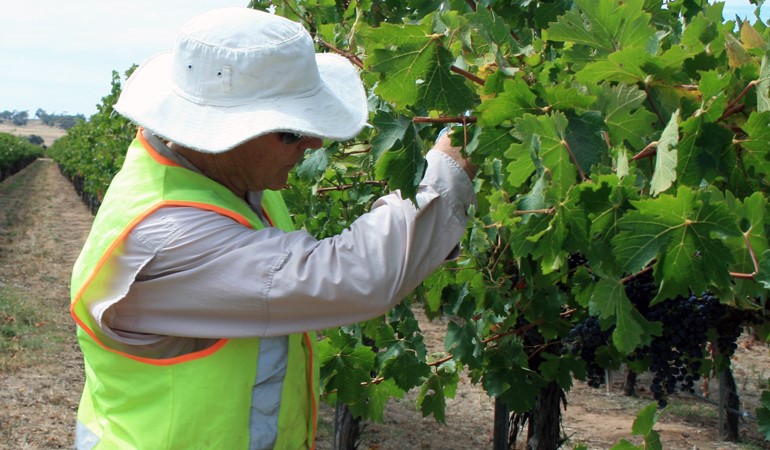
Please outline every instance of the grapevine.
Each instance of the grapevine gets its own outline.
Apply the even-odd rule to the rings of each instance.
[[[32,144],[25,138],[5,133],[0,133],[0,181],[17,172],[43,154],[43,149],[39,146]]]
[[[660,402],[713,369],[726,367],[740,328],[753,321],[762,339],[768,336],[765,314],[770,277],[768,178],[770,171],[770,33],[763,23],[724,21],[721,4],[702,1],[606,0],[479,2],[462,0],[403,2],[372,0],[328,2],[254,0],[252,5],[299,21],[313,33],[319,49],[339,53],[358,66],[368,90],[371,126],[350,142],[331,144],[306,156],[285,193],[298,225],[321,238],[340,232],[381,193],[398,189],[405,198],[414,198],[420,180],[424,153],[442,127],[454,124],[453,140],[480,168],[476,184],[478,198],[459,258],[448,262],[389,315],[324,334],[322,371],[327,401],[349,403],[355,415],[381,421],[385,400],[419,389],[418,409],[442,421],[447,397],[453,395],[460,369],[518,414],[532,410],[544,385],[569,391],[574,378],[599,381],[602,370],[625,362],[639,372],[652,370]],[[69,142],[88,156],[62,150],[61,164],[75,176],[101,171],[86,187],[97,199],[110,170],[119,165],[120,152],[100,148],[101,137],[76,130]],[[428,353],[412,308],[422,308],[429,318],[448,318],[444,352]],[[129,127],[97,120],[109,146],[122,149]],[[692,343],[683,342],[667,316],[677,316],[693,330],[705,319],[707,333],[696,332]],[[520,324],[535,324],[544,352],[523,345]],[[595,353],[582,355],[582,344],[590,343]],[[534,366],[532,351],[544,359]],[[570,262],[578,253],[586,263]],[[770,419],[759,425],[770,430]]]

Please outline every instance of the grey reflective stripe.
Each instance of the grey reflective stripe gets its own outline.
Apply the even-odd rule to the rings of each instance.
[[[74,449],[79,450],[90,450],[94,448],[100,441],[99,437],[79,421],[77,421],[75,430]]]
[[[249,450],[268,450],[273,448],[278,434],[278,423],[282,389],[287,367],[288,351],[288,336],[261,338],[257,366],[257,374],[252,393],[250,420],[250,437]]]

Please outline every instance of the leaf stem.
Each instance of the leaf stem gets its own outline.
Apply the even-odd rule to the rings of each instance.
[[[351,63],[355,65],[360,69],[364,68],[363,61],[355,55],[339,49],[320,38],[316,36],[315,40],[321,45],[334,52],[348,59]]]
[[[759,264],[754,250],[750,243],[749,236],[749,231],[743,233],[745,243],[749,252],[754,268],[754,272],[749,274],[745,273],[734,272],[730,272],[730,276],[734,278],[745,279],[754,279],[759,272]]]
[[[550,208],[531,210],[518,210],[513,212],[514,215],[538,214],[554,214],[556,210],[555,206]]]
[[[606,145],[607,145],[608,149],[611,149],[612,147],[612,143],[609,136],[608,132],[603,130],[601,133]]]
[[[652,100],[649,91],[649,85],[645,82],[644,89],[648,103],[658,118],[661,124],[665,124],[666,122]]]
[[[518,328],[494,335],[482,340],[482,343],[485,344],[496,341],[512,334],[521,334],[546,322],[545,319],[540,319]],[[453,355],[449,354],[447,356],[426,364],[431,367],[438,366],[453,359]],[[559,314],[560,318],[566,318],[575,313],[578,309],[569,309]],[[372,383],[383,381],[378,378],[373,379]]]
[[[759,83],[759,80],[751,80],[748,84],[738,96],[738,97],[731,102],[725,109],[723,113],[716,121],[720,121],[733,114],[733,113],[741,111],[746,105],[736,105],[748,92],[750,89]]]
[[[648,265],[648,266],[638,272],[625,277],[620,280],[621,284],[622,285],[623,285],[629,282],[635,278],[644,274],[652,270],[652,265]]]
[[[343,157],[351,155],[361,154],[370,153],[372,148],[371,145],[370,147],[363,149],[359,150],[343,151],[342,154]]]
[[[494,261],[491,266],[486,269],[490,277],[493,278],[493,273],[497,266],[500,262],[505,253],[510,246],[510,242],[506,242],[501,249],[502,239],[498,233],[498,241],[493,253],[496,257]]]
[[[746,105],[742,103],[743,104],[731,105],[730,107],[726,108],[722,115],[719,117],[718,121],[723,119],[733,114],[740,112],[744,109]]]
[[[442,117],[434,117],[416,116],[411,120],[415,123],[475,123],[477,119],[472,116],[464,116]]]
[[[576,157],[572,151],[571,148],[566,140],[561,141],[562,146],[566,149],[570,156],[570,157],[577,168],[582,181],[586,181],[588,179],[585,174]]]
[[[485,80],[467,71],[456,66],[452,65],[449,70],[463,76],[468,79],[482,86],[486,85],[485,84]]]
[[[650,157],[656,155],[656,148],[660,141],[654,141],[650,143],[643,149],[638,153],[631,158],[635,161],[643,158]]]
[[[361,181],[363,182],[352,184],[340,185],[331,187],[319,188],[316,192],[320,193],[324,192],[337,191],[342,191],[353,188],[361,184],[370,185],[386,186],[388,184],[384,181]]]

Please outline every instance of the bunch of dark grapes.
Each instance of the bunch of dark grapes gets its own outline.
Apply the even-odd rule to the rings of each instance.
[[[654,281],[652,271],[648,270],[639,274],[628,281],[624,286],[625,292],[630,301],[640,313],[646,316],[649,308],[650,301],[654,298],[657,293],[657,286]]]
[[[614,326],[606,330],[602,330],[597,318],[589,316],[583,321],[574,326],[570,331],[570,335],[565,341],[566,347],[571,350],[572,354],[581,358],[586,363],[587,381],[588,385],[595,388],[600,387],[605,381],[605,369],[598,365],[596,361],[596,353],[599,347],[607,344],[608,340],[612,333]]]
[[[660,407],[665,407],[667,396],[676,392],[677,388],[684,391],[693,392],[694,383],[700,378],[700,369],[708,340],[708,324],[720,302],[715,298],[691,296],[679,297],[662,302],[650,307],[646,316],[648,320],[662,322],[662,335],[653,338],[650,346],[639,350],[640,354],[646,352],[650,359],[650,370],[653,374],[651,390]]]
[[[734,308],[730,306],[719,303],[718,299],[709,293],[704,293],[702,297],[713,299],[712,301],[718,305],[711,310],[709,320],[708,327],[714,330],[717,337],[716,342],[713,343],[715,352],[721,357],[730,358],[734,354],[737,349],[737,341],[744,331],[743,325],[757,325],[763,322],[761,315],[754,311]]]
[[[578,267],[583,266],[588,264],[588,260],[580,253],[576,253],[574,254],[569,254],[567,259],[568,269],[570,272],[574,270]]]
[[[569,254],[567,258],[567,277],[568,279],[572,277],[577,269],[578,268],[584,266],[588,266],[588,260],[580,253],[576,253],[572,254]],[[557,285],[561,290],[565,292],[569,291],[570,287],[562,281],[558,281]]]
[[[628,357],[631,360],[648,357],[650,362],[649,369],[653,376],[650,389],[661,408],[667,404],[666,398],[678,389],[687,392],[694,392],[693,386],[701,377],[700,372],[703,360],[708,357],[709,330],[714,330],[717,340],[714,344],[719,355],[729,358],[737,348],[736,341],[743,331],[741,325],[749,318],[745,312],[720,303],[719,299],[708,291],[699,296],[692,294],[671,299],[649,306],[649,301],[645,302],[635,303],[647,320],[660,322],[662,326],[662,335],[653,337],[649,346],[640,348]],[[653,295],[651,290],[650,300]]]

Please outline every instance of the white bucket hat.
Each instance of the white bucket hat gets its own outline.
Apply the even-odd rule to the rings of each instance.
[[[272,14],[248,8],[232,7],[213,10],[197,16],[182,27],[172,51],[157,54],[138,67],[127,81],[114,108],[133,122],[174,143],[203,152],[220,153],[261,135],[281,131],[336,140],[346,140],[355,137],[365,125],[368,116],[366,94],[357,69],[346,59],[338,55],[326,53],[316,54],[311,36],[300,24]]]

